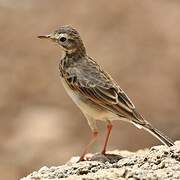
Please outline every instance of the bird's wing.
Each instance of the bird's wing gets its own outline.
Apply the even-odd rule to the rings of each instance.
[[[136,112],[134,104],[133,104],[129,98],[121,88],[114,81],[110,76],[102,70],[100,68],[95,62],[88,62],[92,64],[84,64],[86,65],[81,64],[80,67],[76,68],[76,67],[72,68],[68,74],[71,74],[65,78],[66,81],[69,86],[69,87],[78,92],[93,102],[120,116],[121,117],[127,118],[137,122],[139,124],[144,124],[144,120],[140,114]]]

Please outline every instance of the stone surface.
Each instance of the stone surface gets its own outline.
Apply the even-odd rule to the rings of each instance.
[[[45,166],[38,170],[25,177],[20,180],[39,180],[60,179],[62,178],[70,180],[85,180],[83,179],[92,180],[96,180],[100,179],[111,180],[116,179],[120,180],[127,179],[162,179],[166,180],[167,179],[180,179],[180,141],[177,141],[175,146],[169,148],[163,145],[159,146],[155,146],[150,149],[140,150],[136,152],[120,151],[112,151],[106,156],[101,155],[97,154],[93,155],[87,155],[87,161],[77,162],[79,158],[75,157],[71,158],[71,160],[64,165],[56,167],[51,167],[49,168]]]

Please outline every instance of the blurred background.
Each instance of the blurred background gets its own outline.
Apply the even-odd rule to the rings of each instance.
[[[0,0],[0,29],[1,33],[0,44],[0,164],[0,179],[11,180],[17,179],[43,166],[56,166],[64,163],[74,156],[80,155],[85,145],[89,140],[91,133],[85,118],[64,91],[59,78],[58,65],[62,53],[61,49],[52,43],[39,40],[36,36],[48,33],[65,24],[71,25],[78,29],[87,48],[88,54],[104,67],[128,94],[135,104],[138,110],[156,127],[175,140],[180,139],[180,110],[180,38],[180,1],[174,0],[159,0],[155,1],[141,0],[117,0],[113,1],[93,0],[89,1],[79,0],[75,1],[65,0],[55,0],[51,1],[45,0]],[[161,143],[146,132],[135,128],[131,124],[115,121],[108,149],[125,149],[133,151]],[[100,135],[98,140],[91,150],[96,153],[102,149],[106,127],[104,123],[99,122]]]

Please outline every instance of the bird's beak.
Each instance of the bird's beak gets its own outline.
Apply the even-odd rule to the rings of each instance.
[[[58,39],[58,35],[54,33],[53,33],[46,35],[42,35],[38,36],[38,38],[43,39],[52,39],[50,40],[56,41]]]
[[[37,36],[38,38],[43,39],[47,39],[51,38],[51,37],[50,33],[49,35],[41,35]]]

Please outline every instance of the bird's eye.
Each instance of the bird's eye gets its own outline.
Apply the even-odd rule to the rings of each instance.
[[[65,42],[67,39],[65,37],[61,37],[60,40],[61,42]]]

